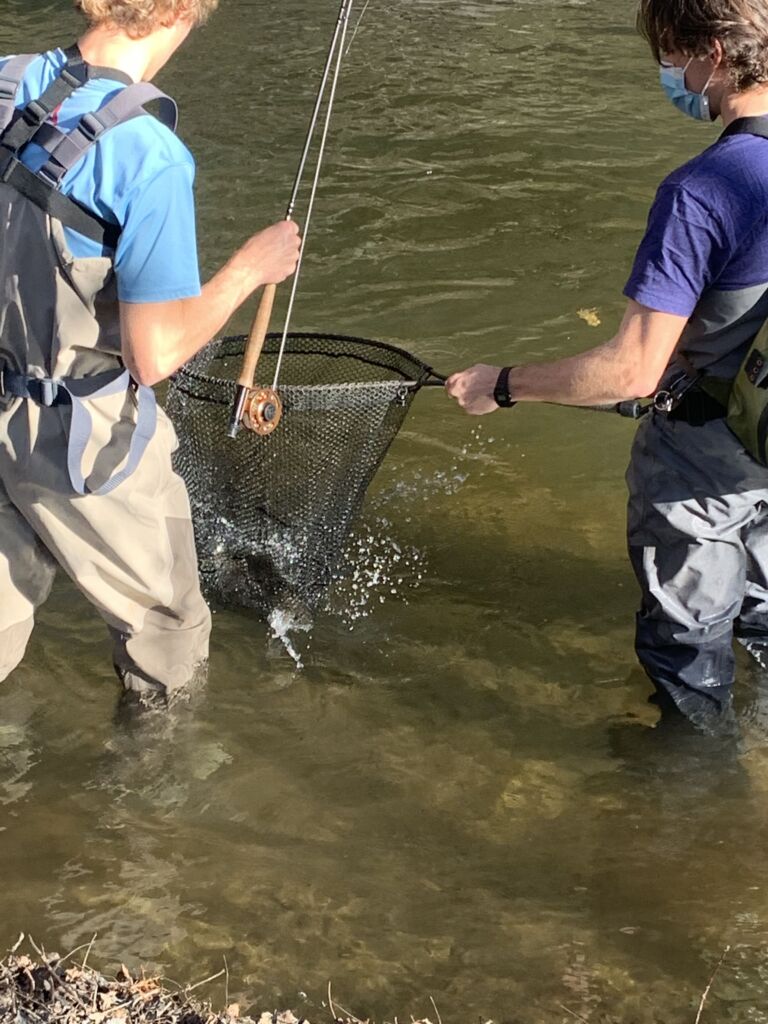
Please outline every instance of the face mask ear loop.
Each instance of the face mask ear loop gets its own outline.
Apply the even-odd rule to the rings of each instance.
[[[719,67],[715,66],[710,76],[704,86],[701,93],[702,96],[706,96],[709,89],[712,83]]]

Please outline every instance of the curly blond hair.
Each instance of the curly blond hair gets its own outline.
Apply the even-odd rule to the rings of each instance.
[[[709,55],[715,39],[721,43],[726,58],[726,69],[731,82],[739,92],[768,83],[768,4],[763,0],[639,0],[637,21],[639,30],[648,41],[657,61],[665,53],[678,50],[685,55],[699,57]]]
[[[165,19],[183,13],[198,25],[202,24],[218,6],[219,0],[74,0],[75,7],[83,13],[89,24],[94,25],[107,23],[115,26],[134,38],[140,38],[152,32]]]

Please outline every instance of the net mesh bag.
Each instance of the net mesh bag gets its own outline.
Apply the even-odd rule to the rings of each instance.
[[[428,366],[402,350],[384,343],[336,335],[292,334],[287,338],[278,388],[284,407],[283,419],[274,433],[262,438],[243,428],[234,441],[226,433],[247,339],[232,336],[211,344],[174,376],[166,405],[180,440],[174,463],[189,489],[202,581],[208,597],[219,603],[254,608],[267,617],[276,608],[299,607],[313,613],[340,569],[353,520],[360,513],[366,490],[404,420],[415,394],[434,374]],[[258,382],[273,381],[281,335],[268,335],[258,371]]]

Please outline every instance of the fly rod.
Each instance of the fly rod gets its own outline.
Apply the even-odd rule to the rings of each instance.
[[[254,388],[255,376],[270,324],[277,288],[276,284],[267,284],[250,331],[241,372],[238,381],[228,429],[228,437],[237,438],[242,423],[260,435],[272,434],[282,418],[282,403],[276,389],[276,380],[272,388]],[[349,18],[353,0],[342,0],[331,43],[285,216],[285,220],[292,220],[332,68],[338,50],[334,88],[338,77]],[[327,135],[333,99],[332,93],[327,114],[323,144]],[[313,201],[319,179],[319,163],[312,194]],[[306,241],[306,232],[299,257],[301,262]]]

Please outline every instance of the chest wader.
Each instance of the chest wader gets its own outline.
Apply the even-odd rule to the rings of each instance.
[[[735,674],[734,636],[744,645],[763,667],[768,667],[768,469],[750,454],[745,422],[741,387],[733,381],[745,374],[755,342],[768,318],[768,287],[767,283],[735,291],[708,290],[702,297],[681,340],[680,351],[665,377],[657,411],[639,427],[627,476],[629,491],[628,524],[629,553],[643,594],[635,638],[638,658],[658,690],[660,704],[674,707],[698,723],[713,721],[729,706]],[[729,126],[724,136],[745,133],[768,136],[768,120],[744,119]],[[761,412],[750,421],[757,425]]]
[[[119,312],[112,257],[121,229],[61,193],[63,178],[107,131],[145,113],[144,104],[157,99],[164,124],[175,127],[176,105],[149,83],[132,84],[120,72],[87,66],[76,48],[66,51],[67,63],[43,95],[18,111],[16,105],[23,76],[36,55],[13,58],[0,70],[0,213],[3,229],[0,253],[0,680],[6,677],[22,658],[33,624],[35,610],[48,596],[57,564],[62,567],[105,619],[113,639],[115,668],[129,690],[169,692],[187,683],[206,654],[211,618],[199,590],[188,499],[184,485],[170,465],[176,438],[151,389],[136,385],[122,363]],[[50,116],[79,87],[96,77],[116,79],[126,85],[97,112],[86,114],[71,132],[61,132]],[[67,246],[64,227],[71,228],[103,246],[104,256],[74,259]],[[19,160],[30,141],[45,150],[41,170],[33,172]]]

